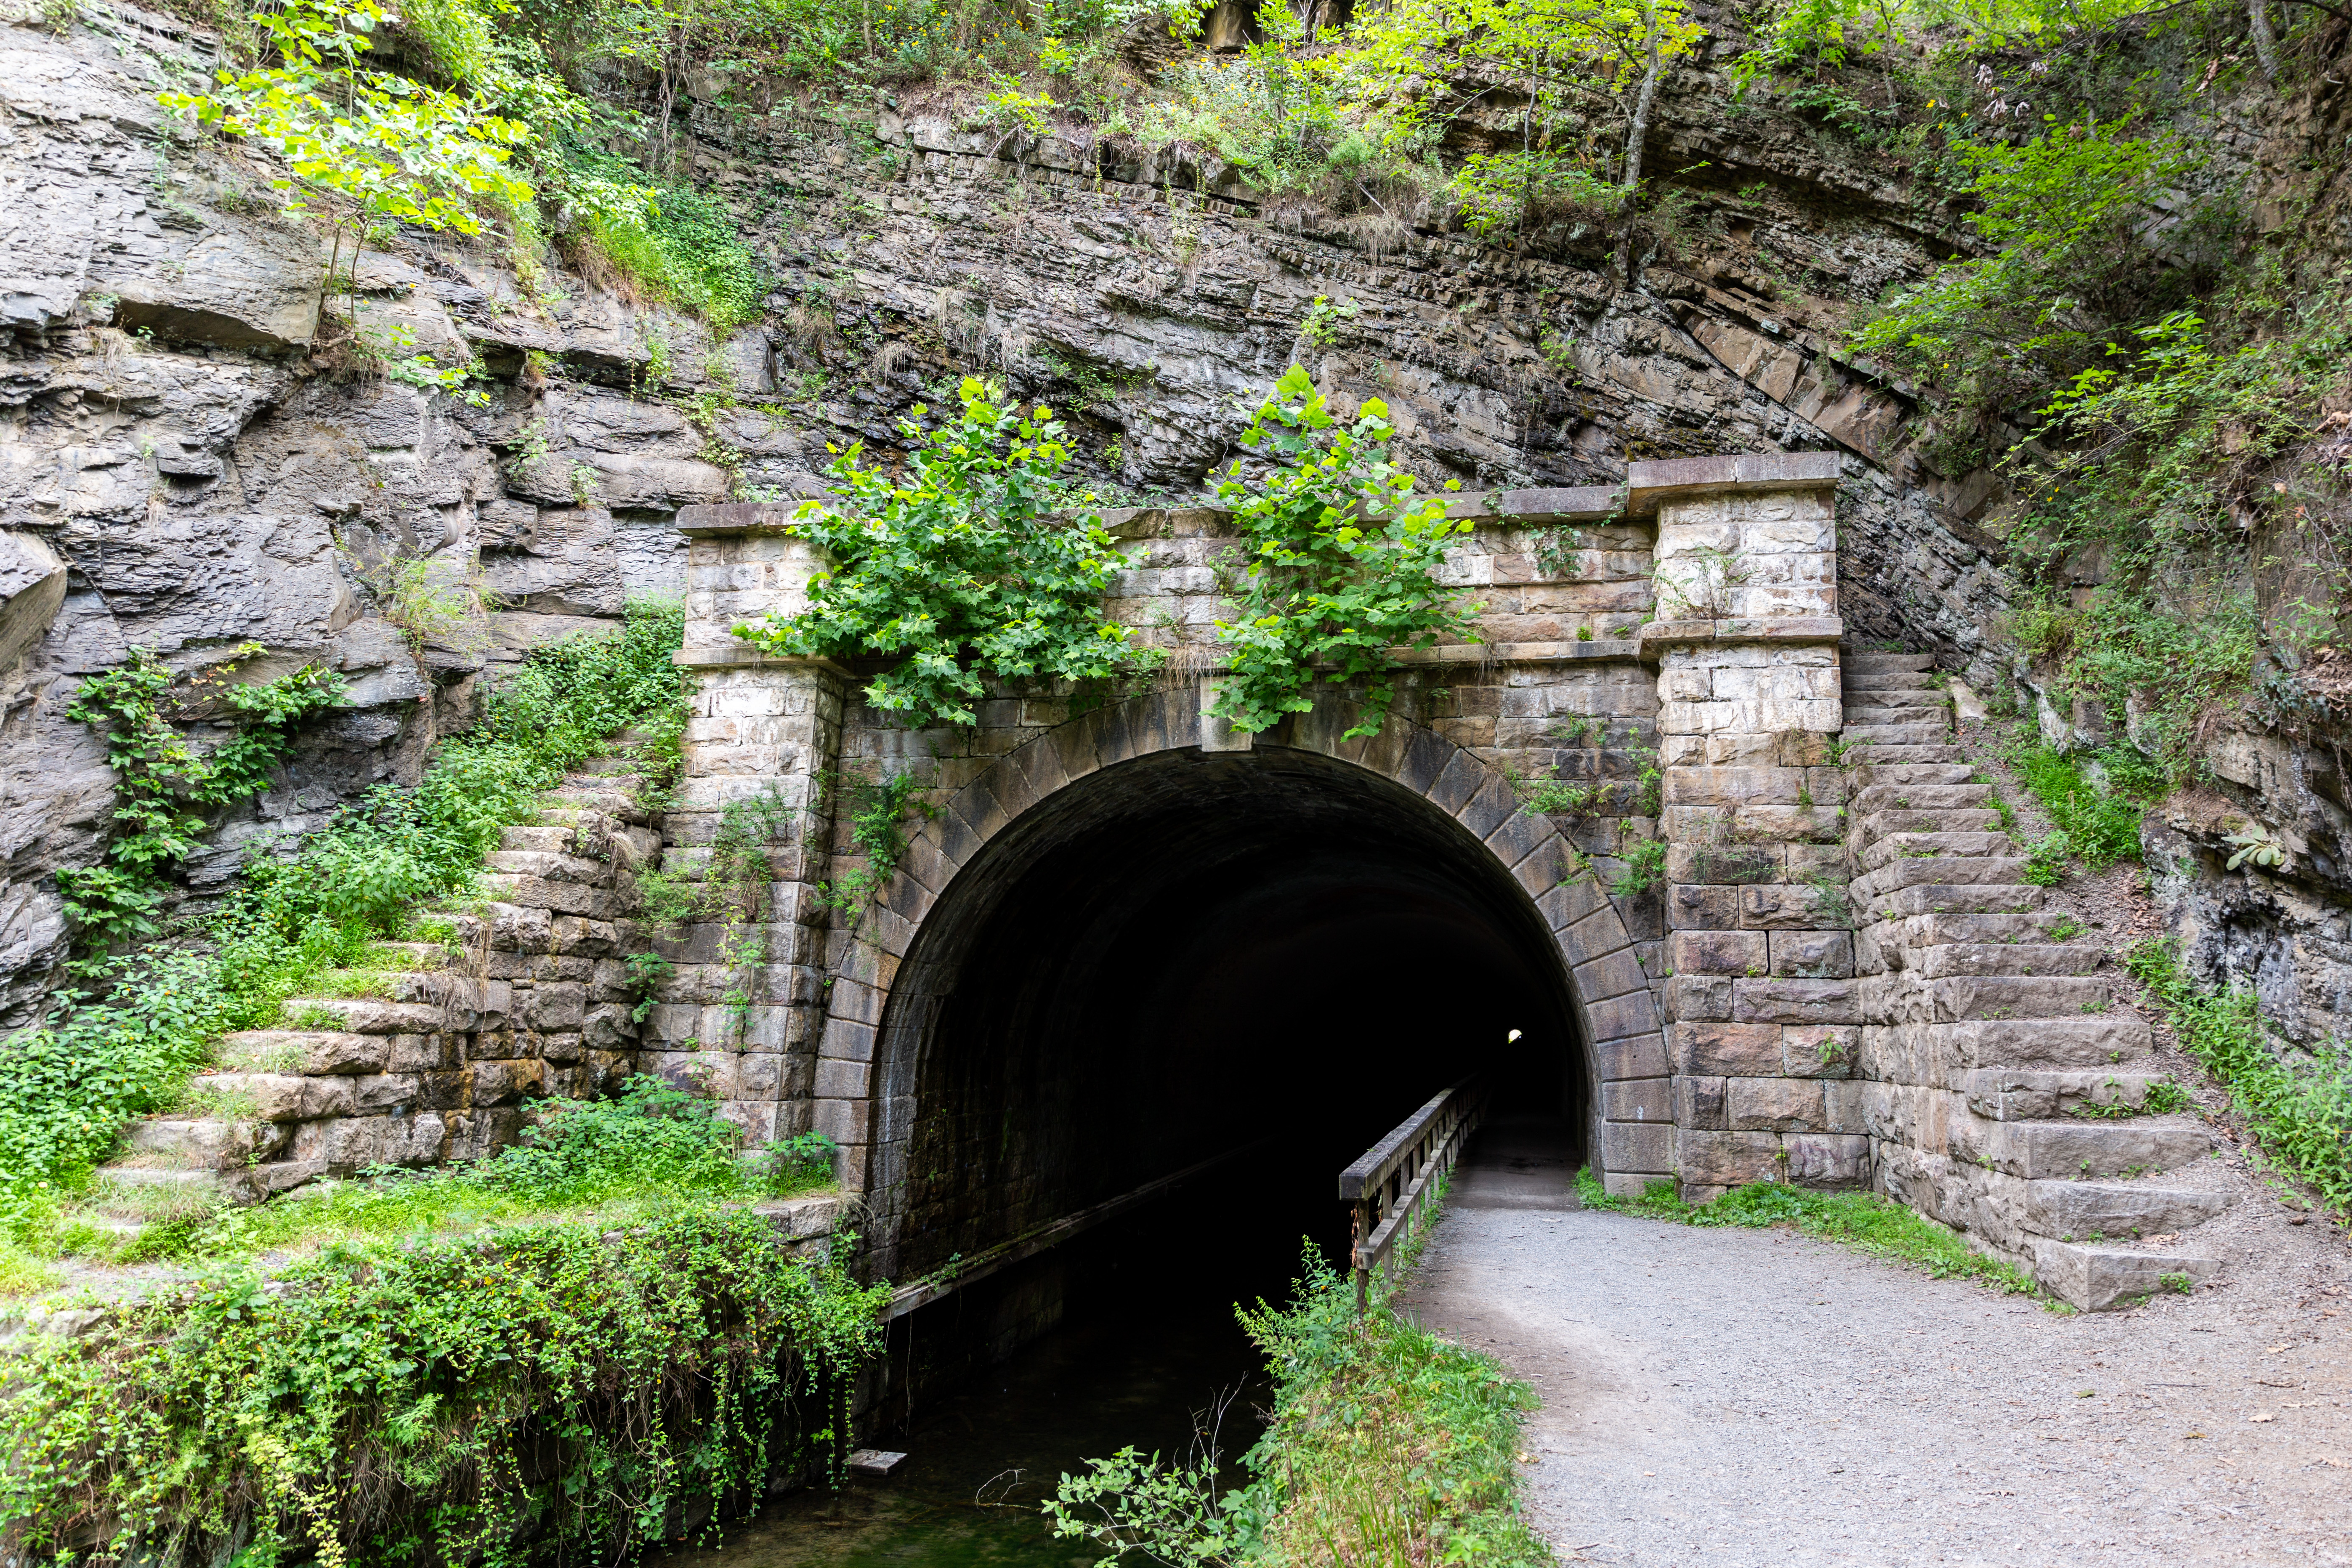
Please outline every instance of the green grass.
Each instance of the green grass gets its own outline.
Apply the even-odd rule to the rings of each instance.
[[[1934,1278],[1966,1279],[2005,1293],[2040,1294],[2040,1287],[2017,1266],[1972,1250],[1958,1234],[1924,1217],[1907,1207],[1871,1193],[1820,1192],[1771,1183],[1738,1186],[1706,1205],[1687,1205],[1676,1196],[1671,1182],[1653,1182],[1639,1198],[1611,1196],[1589,1167],[1580,1172],[1576,1182],[1583,1206],[1700,1226],[1767,1226],[1789,1223],[1805,1234],[1843,1245],[1868,1256],[1917,1269]]]
[[[818,1191],[834,1182],[835,1145],[815,1132],[746,1152],[738,1129],[706,1102],[647,1077],[638,1077],[614,1100],[546,1100],[520,1142],[477,1163],[427,1171],[388,1170],[300,1190],[251,1207],[202,1205],[154,1215],[134,1243],[75,1220],[79,1209],[68,1206],[47,1226],[26,1230],[0,1257],[0,1297],[34,1293],[56,1282],[56,1260],[78,1257],[99,1262],[174,1260],[205,1264],[399,1243],[425,1236],[445,1237],[530,1221],[579,1221],[594,1215],[606,1224],[627,1223],[689,1203],[739,1203]],[[107,1198],[136,1206],[136,1189]]]
[[[2137,944],[2125,953],[2126,968],[2164,1008],[2183,1047],[2219,1079],[2261,1152],[2285,1174],[2311,1185],[2325,1208],[2343,1223],[2352,1224],[2352,1049],[2333,1041],[2305,1053],[2266,1041],[2255,996],[2246,990],[2209,991],[2181,970],[2174,945],[2159,938]]]
[[[1534,1390],[1489,1357],[1444,1340],[1394,1312],[1382,1292],[1359,1320],[1351,1278],[1331,1269],[1310,1245],[1288,1305],[1243,1310],[1240,1321],[1266,1357],[1276,1389],[1268,1428],[1243,1462],[1250,1483],[1220,1495],[1213,1456],[1196,1454],[1191,1466],[1170,1466],[1129,1448],[1063,1481],[1050,1510],[1060,1534],[1188,1568],[1231,1563],[1490,1564],[1494,1568],[1549,1568],[1557,1559],[1519,1514],[1517,1456],[1525,1416],[1538,1405]]]
[[[2140,824],[2151,802],[2162,793],[2161,780],[2145,760],[2125,748],[2110,748],[2097,756],[2105,782],[2095,781],[2075,758],[2035,741],[2014,747],[2008,757],[2024,785],[2049,817],[2056,831],[2030,848],[2037,873],[2027,879],[2054,886],[2068,858],[2078,855],[2092,871],[2101,871],[2116,863],[2140,861]]]

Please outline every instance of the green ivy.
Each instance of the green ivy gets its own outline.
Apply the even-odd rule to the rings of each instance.
[[[818,1264],[791,1260],[766,1216],[743,1209],[686,1205],[608,1237],[597,1225],[524,1224],[460,1239],[332,1251],[271,1274],[239,1267],[116,1303],[97,1326],[72,1337],[32,1336],[11,1346],[11,1381],[0,1396],[0,1425],[13,1436],[0,1479],[0,1533],[16,1559],[197,1563],[508,1564],[582,1555],[624,1561],[707,1508],[755,1506],[772,1475],[803,1473],[843,1448],[852,1375],[877,1348],[887,1285],[859,1286],[843,1269],[846,1237]]]
[[[1366,400],[1352,424],[1341,425],[1305,371],[1294,365],[1260,405],[1240,443],[1276,460],[1262,476],[1245,479],[1239,460],[1218,488],[1243,535],[1242,565],[1231,588],[1240,614],[1217,626],[1231,653],[1231,672],[1222,680],[1214,710],[1244,731],[1264,731],[1290,713],[1310,711],[1314,681],[1365,682],[1366,700],[1349,737],[1378,733],[1394,701],[1395,647],[1433,647],[1444,634],[1472,642],[1477,605],[1464,606],[1440,579],[1448,542],[1475,530],[1475,521],[1449,521],[1444,496],[1415,496],[1413,478],[1389,459],[1393,431],[1381,399]]]
[[[100,950],[157,934],[165,871],[183,858],[209,824],[208,813],[263,792],[291,747],[293,731],[302,721],[341,701],[348,685],[340,675],[310,664],[268,682],[241,685],[233,680],[235,667],[266,652],[259,643],[247,643],[225,662],[190,677],[174,672],[148,649],[132,648],[122,666],[84,679],[66,715],[100,731],[116,779],[115,827],[98,865],[58,872],[59,890],[85,943]],[[216,708],[226,710],[233,727],[227,738],[205,750],[193,738],[192,724]],[[85,973],[103,959],[79,961]]]
[[[926,432],[920,404],[899,426],[911,455],[904,469],[866,463],[862,443],[839,450],[829,468],[834,500],[807,501],[796,512],[794,527],[831,558],[833,569],[813,579],[806,610],[735,627],[734,634],[779,655],[894,659],[865,689],[869,703],[921,729],[945,723],[972,725],[991,679],[1106,680],[1147,667],[1126,628],[1103,619],[1100,602],[1125,562],[1094,510],[1094,497],[1076,491],[1061,476],[1071,456],[1063,425],[1042,405],[1020,416],[981,381],[961,383],[961,416]]]

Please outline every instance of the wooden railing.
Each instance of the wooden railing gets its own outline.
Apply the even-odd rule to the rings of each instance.
[[[1339,1175],[1339,1197],[1352,1205],[1351,1257],[1360,1317],[1367,1309],[1373,1273],[1388,1271],[1398,1244],[1412,1233],[1443,1175],[1453,1167],[1484,1109],[1485,1089],[1482,1080],[1470,1077],[1435,1096]]]

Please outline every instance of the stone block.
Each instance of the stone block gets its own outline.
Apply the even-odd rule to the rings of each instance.
[[[1676,1141],[1679,1176],[1685,1184],[1702,1184],[1726,1187],[1779,1179],[1780,1139],[1777,1134],[1760,1131],[1683,1130]]]
[[[1668,1122],[1677,1120],[1674,1114],[1672,1088],[1674,1080],[1664,1078],[1602,1082],[1601,1107],[1602,1119],[1607,1121]]]
[[[1673,1169],[1676,1130],[1669,1123],[1649,1124],[1603,1121],[1600,1126],[1601,1163],[1610,1172],[1668,1173]]]
[[[1853,976],[1853,946],[1851,934],[1843,931],[1776,930],[1769,932],[1770,974],[1780,977],[1843,979]]]
[[[586,1009],[585,987],[578,983],[561,982],[538,984],[522,1005],[521,1019],[526,1026],[538,1031],[577,1031],[583,1028]]]
[[[1783,1059],[1781,1072],[1792,1077],[1845,1078],[1852,1075],[1859,1059],[1862,1026],[1853,1025],[1790,1025],[1781,1026]]]
[[[1646,989],[1649,981],[1632,948],[1621,948],[1615,952],[1576,965],[1571,975],[1578,994],[1589,1004]]]
[[[1678,767],[1666,770],[1664,776],[1664,800],[1670,805],[1696,805],[1743,808],[1766,805],[1796,805],[1803,782],[1801,772],[1777,767]]]
[[[1670,847],[1665,866],[1669,883],[1730,885],[1779,882],[1784,879],[1784,855],[1779,844],[1714,845],[1676,843]]]
[[[1727,1107],[1730,1128],[1737,1130],[1808,1132],[1823,1131],[1825,1120],[1823,1085],[1819,1079],[1795,1079],[1778,1078],[1733,1078],[1727,1080]]]
[[[1745,976],[1769,973],[1769,952],[1766,932],[1732,930],[1676,930],[1668,936],[1668,962],[1675,976],[1706,974]]]
[[[1591,1023],[1595,1043],[1657,1033],[1661,1021],[1654,1003],[1647,989],[1598,1002],[1586,1002],[1586,1012]]]
[[[1599,1041],[1591,1047],[1595,1075],[1604,1081],[1643,1079],[1664,1078],[1668,1070],[1664,1035],[1654,1031],[1642,1035]]]
[[[1801,1133],[1790,1136],[1783,1142],[1787,1153],[1786,1178],[1792,1184],[1819,1189],[1859,1187],[1866,1184],[1869,1163],[1869,1140],[1864,1136],[1830,1133]]]
[[[1678,1074],[1759,1077],[1780,1073],[1782,1057],[1781,1030],[1778,1024],[1702,1022],[1677,1022],[1672,1028],[1675,1071]]]
[[[1674,1079],[1674,1121],[1683,1128],[1720,1131],[1727,1128],[1727,1079],[1721,1077],[1685,1075]]]
[[[1687,975],[1676,973],[1666,981],[1661,1010],[1669,1021],[1728,1020],[1733,1014],[1732,977]]]
[[[1734,981],[1731,1016],[1739,1022],[1811,1024],[1862,1022],[1859,995],[1855,982],[1844,980],[1764,979]]]
[[[812,1104],[812,1130],[827,1133],[846,1149],[860,1148],[869,1142],[872,1102],[865,1099],[817,1099]],[[843,1169],[847,1170],[855,1163],[845,1152],[843,1161]]]
[[[1737,928],[1740,923],[1738,889],[1730,886],[1709,886],[1671,882],[1676,851],[1670,847],[1668,860],[1670,884],[1664,901],[1667,930]]]

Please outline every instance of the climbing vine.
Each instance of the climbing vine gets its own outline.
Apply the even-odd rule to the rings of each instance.
[[[1124,562],[1093,509],[1095,501],[1061,478],[1071,455],[1061,422],[1043,405],[1018,414],[981,381],[961,383],[961,415],[926,432],[920,404],[899,426],[912,455],[902,471],[865,461],[862,443],[839,451],[829,468],[834,498],[803,503],[793,526],[832,557],[834,569],[813,579],[806,610],[735,627],[735,635],[782,655],[890,658],[893,666],[867,685],[866,698],[878,710],[904,714],[915,727],[977,723],[976,707],[992,679],[1106,680],[1147,666],[1127,628],[1103,619],[1100,602]]]
[[[152,650],[132,648],[124,665],[85,679],[67,716],[101,731],[116,781],[115,830],[97,865],[57,873],[67,908],[89,945],[98,949],[157,934],[164,869],[182,859],[208,824],[208,812],[260,794],[290,748],[292,732],[301,721],[340,701],[347,687],[341,676],[312,664],[268,682],[241,685],[233,680],[236,668],[266,651],[256,642],[239,647],[231,659],[190,677],[173,671]],[[232,717],[229,737],[207,749],[194,742],[192,724],[216,705]]]
[[[75,1337],[35,1336],[17,1344],[0,1415],[12,1444],[0,1475],[0,1552],[8,1559],[181,1564],[314,1558],[324,1568],[390,1563],[515,1563],[541,1550],[625,1560],[703,1508],[755,1504],[772,1475],[808,1470],[843,1444],[851,1374],[877,1348],[886,1286],[858,1286],[843,1268],[844,1237],[819,1264],[787,1258],[767,1217],[743,1209],[685,1206],[607,1237],[594,1226],[520,1225],[469,1238],[325,1254],[274,1275],[236,1268],[118,1304],[100,1325]]]
[[[1444,497],[1413,494],[1414,479],[1389,459],[1392,429],[1381,399],[1367,399],[1352,424],[1341,424],[1305,371],[1293,366],[1260,406],[1240,443],[1276,460],[1262,476],[1245,479],[1238,460],[1217,493],[1232,508],[1244,540],[1242,563],[1230,587],[1240,614],[1217,626],[1231,653],[1231,674],[1221,685],[1215,710],[1244,731],[1263,731],[1289,713],[1309,710],[1314,680],[1366,682],[1366,704],[1349,737],[1377,733],[1394,700],[1395,647],[1433,647],[1444,634],[1472,642],[1477,605],[1464,605],[1440,578],[1447,543],[1475,528],[1475,520],[1449,521]]]

